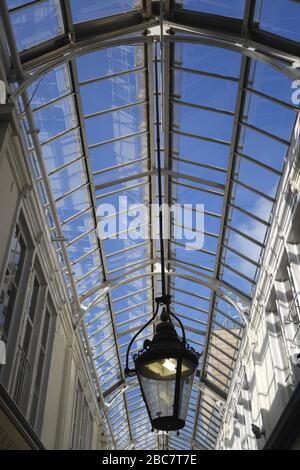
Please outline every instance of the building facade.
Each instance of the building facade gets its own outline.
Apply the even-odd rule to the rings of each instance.
[[[288,156],[288,162],[272,218],[272,222],[267,242],[267,248],[261,261],[263,268],[260,274],[244,338],[239,353],[235,371],[225,409],[217,447],[221,449],[243,450],[272,449],[299,449],[299,432],[298,417],[300,389],[300,274],[300,196],[299,189],[300,173],[299,140],[298,134],[299,122],[297,122],[294,136]]]
[[[1,148],[0,153],[0,194],[1,234],[0,263],[1,267],[0,320],[1,347],[0,366],[0,449],[102,449],[106,447],[105,429],[100,411],[101,398],[96,388],[82,335],[74,326],[72,319],[72,307],[52,245],[49,232],[45,225],[35,183],[30,175],[20,140],[20,130],[14,115],[14,108],[9,105],[0,105]]]

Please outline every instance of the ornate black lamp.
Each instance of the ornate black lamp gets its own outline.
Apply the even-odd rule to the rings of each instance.
[[[146,407],[148,412],[152,427],[159,430],[170,431],[178,430],[184,427],[194,378],[200,355],[187,345],[184,328],[180,320],[170,309],[171,296],[166,294],[164,251],[162,209],[162,193],[159,124],[159,106],[157,52],[157,45],[156,43],[155,56],[156,118],[157,161],[158,173],[158,193],[160,210],[159,215],[161,262],[162,296],[155,299],[157,307],[153,316],[137,333],[132,339],[127,349],[125,375],[137,375]],[[150,323],[154,321],[159,311],[162,305],[161,322],[157,324],[152,341],[148,339],[144,341],[143,349],[133,356],[135,369],[129,369],[129,355],[132,344],[139,335]],[[171,317],[176,319],[182,329],[182,338],[179,337],[172,322]]]
[[[139,353],[134,355],[135,371],[138,377],[142,393],[153,428],[168,431],[172,431],[180,429],[184,427],[195,373],[198,362],[198,356],[193,349],[189,348],[185,341],[185,337],[179,338],[173,325],[165,309],[162,309],[161,321],[156,327],[156,331],[152,340],[145,340],[144,347]]]

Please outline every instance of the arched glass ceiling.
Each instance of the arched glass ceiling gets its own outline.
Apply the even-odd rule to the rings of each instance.
[[[189,343],[204,355],[192,393],[186,426],[179,435],[152,433],[137,381],[124,378],[124,364],[127,347],[133,335],[152,316],[155,295],[160,295],[158,245],[148,237],[152,221],[150,210],[146,209],[139,239],[122,239],[122,227],[116,226],[117,239],[96,237],[97,209],[103,203],[116,204],[121,215],[125,206],[119,206],[119,196],[127,196],[130,204],[148,206],[157,199],[155,156],[153,65],[153,25],[158,24],[159,2],[127,0],[112,2],[71,0],[19,1],[8,0],[9,19],[1,6],[13,70],[14,89],[23,91],[18,98],[18,113],[46,215],[71,299],[82,307],[74,310],[74,322],[81,320],[79,328],[93,361],[92,369],[107,404],[106,415],[117,448],[211,449],[215,445],[221,417],[219,402],[226,400],[243,331],[243,320],[234,305],[251,302],[260,268],[261,255],[267,239],[268,230],[299,107],[292,103],[293,64],[299,56],[297,19],[300,15],[300,4],[288,0],[264,1],[164,1],[164,22],[175,34],[165,32],[161,63],[160,100],[163,113],[164,199],[168,204],[205,204],[204,245],[200,250],[185,250],[186,239],[178,240],[175,236],[181,226],[172,220],[170,226],[171,239],[166,243],[168,288],[173,300],[173,307],[185,325]],[[153,335],[150,326],[135,345],[136,351],[142,346],[143,338]],[[194,212],[190,220],[190,234],[196,229]]]

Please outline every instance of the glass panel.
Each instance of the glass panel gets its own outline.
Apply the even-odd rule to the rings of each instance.
[[[111,319],[109,311],[109,307],[107,302],[105,298],[104,300],[98,304],[94,307],[90,308],[86,313],[84,317],[84,321],[86,325],[87,326],[97,320],[96,319],[100,318],[102,322],[101,326],[104,326],[110,323]],[[106,339],[107,340],[109,339],[109,335]],[[113,352],[111,352],[111,355],[113,355]]]
[[[235,308],[230,304],[219,297],[217,297],[215,305],[216,308],[215,312],[215,316],[218,320],[218,318],[220,314],[223,322],[224,322],[224,326],[226,326],[229,328],[233,329],[237,334],[241,333],[239,325],[234,322],[239,322],[241,325],[243,321],[242,319]],[[227,367],[230,367],[230,364],[227,364]],[[226,318],[225,315],[228,317],[230,318]],[[231,318],[232,320],[229,319]]]
[[[256,4],[255,19],[259,24],[260,28],[273,34],[280,36],[299,42],[300,40],[299,20],[300,10],[300,6],[297,1],[289,0],[291,1],[283,0],[261,0]]]
[[[185,136],[173,134],[172,142],[173,152],[175,157],[178,155],[184,159],[192,161],[196,163],[201,163],[207,165],[215,166],[227,169],[230,147],[216,143],[201,140]],[[207,174],[203,173],[203,178],[210,179],[211,172]],[[206,169],[201,169],[201,173]]]
[[[40,131],[39,135],[41,142],[45,141],[63,132],[76,126],[77,124],[77,115],[76,117],[74,102],[72,97],[67,97],[53,104],[39,110],[34,113],[35,122],[37,127]]]
[[[176,193],[176,201],[180,204],[189,204],[193,203],[204,204],[205,210],[219,213],[222,209],[223,200],[222,199],[222,194],[218,195],[212,194],[204,191],[209,188],[204,186],[198,187],[190,182],[186,180],[180,180],[180,182],[191,185],[191,187],[186,187],[180,184],[173,184],[174,190],[174,196]]]
[[[253,243],[246,238],[236,233],[231,230],[226,231],[226,236],[228,240],[228,245],[242,254],[246,256],[250,256],[248,255],[251,254],[251,259],[256,262],[258,262],[261,251],[261,250],[260,246],[259,246],[254,243]]]
[[[59,217],[61,222],[68,219],[80,211],[82,211],[90,206],[90,199],[88,191],[86,188],[83,188],[78,190],[61,200],[56,204]]]
[[[59,197],[73,189],[83,184],[87,179],[84,163],[82,160],[72,164],[58,172],[49,177],[52,193],[55,199]]]
[[[117,373],[111,373],[109,377],[105,376],[103,377],[99,377],[102,382],[102,388],[104,392],[108,390],[115,385],[121,380],[121,373],[115,374]],[[114,432],[120,433],[121,432],[121,428],[127,427],[126,422],[123,422],[123,423],[118,425],[118,429]],[[129,441],[129,436],[128,439]]]
[[[90,155],[93,172],[117,165],[121,165],[147,156],[148,149],[147,148],[147,141],[146,136],[137,136],[125,139],[109,144],[104,145],[96,148],[90,149]],[[117,170],[125,173],[127,167],[124,167],[124,170]],[[106,176],[102,173],[104,180]]]
[[[100,265],[100,257],[98,253],[99,252],[94,252],[94,253],[84,258],[83,260],[79,261],[72,265],[72,271],[74,276],[78,278],[82,276],[88,272],[95,267]],[[82,255],[82,253],[79,254]]]
[[[113,301],[113,309],[115,313],[116,318],[118,313],[119,312],[125,309],[129,309],[126,311],[129,311],[137,305],[137,304],[145,302],[145,304],[148,300],[149,304],[149,306],[152,299],[152,290],[148,289],[144,291],[139,293],[136,291],[135,295],[130,295],[129,297],[119,300]]]
[[[232,266],[233,268],[249,278],[253,279],[254,280],[255,278],[257,267],[252,264],[236,254],[228,250],[224,250],[224,261],[228,266]]]
[[[285,159],[287,152],[287,146],[279,142],[256,131],[248,128],[242,127],[239,145],[239,148],[241,152],[247,155],[280,171],[282,170]]]
[[[113,74],[130,70],[144,65],[144,51],[143,46],[137,46],[126,45],[122,46],[118,46],[114,48],[103,49],[78,57],[76,62],[77,64],[78,74],[80,82],[106,76]]]
[[[7,0],[7,5],[9,9],[11,9],[19,7],[27,4],[32,2],[32,0]]]
[[[37,3],[11,13],[11,21],[14,31],[18,50],[22,50],[27,49],[40,43],[48,40],[63,33],[63,25],[59,0],[45,0],[47,1]]]
[[[175,80],[174,87],[174,98],[187,102],[233,112],[235,109],[235,104],[238,85],[237,82],[222,80],[213,77],[201,76],[192,73],[176,71],[174,75]]]
[[[202,160],[208,155],[203,155],[200,149],[198,154],[192,153],[188,155],[194,160],[190,162],[183,160],[172,159],[172,169],[176,172],[181,173],[184,175],[188,175],[193,177],[197,176],[206,180],[222,184],[226,184],[226,171],[218,171],[218,169],[210,168],[206,168],[202,166],[197,166],[193,163],[195,159],[199,158],[202,164]],[[207,143],[202,141],[198,143],[201,149],[202,143]]]
[[[113,356],[112,359],[104,364],[103,363],[103,361],[99,362],[101,361],[96,360],[96,365],[98,365],[100,366],[98,370],[101,375],[105,374],[110,368],[114,366],[116,368],[118,368],[118,361],[117,356]],[[102,363],[103,365],[101,365]]]
[[[249,78],[249,87],[267,95],[268,95],[292,105],[292,92],[293,94],[292,83],[293,83],[286,75],[267,64],[253,60],[252,59],[251,64]],[[300,8],[299,11],[300,14]]]
[[[220,15],[230,17],[242,18],[244,13],[245,4],[245,0],[220,0],[213,2],[210,0],[181,0],[181,4],[183,4],[183,8],[189,9],[194,11],[198,11],[213,14]]]
[[[133,176],[137,176],[143,172],[147,172],[148,162],[148,158],[138,163],[133,162],[132,164],[125,164],[125,166],[118,167],[113,170],[102,172],[94,176],[94,185],[100,185],[106,182],[110,182],[117,181],[122,178]],[[104,164],[103,160],[101,163]],[[106,191],[108,192],[109,187]]]
[[[195,44],[175,44],[175,64],[183,67],[202,71],[217,74],[238,78],[240,73],[241,55],[238,53],[225,49],[210,46]]]
[[[151,298],[149,295],[149,298],[140,305],[136,306],[134,302],[133,301],[132,306],[128,305],[129,304],[122,306],[122,307],[121,311],[116,314],[115,315],[116,320],[117,324],[119,324],[127,321],[131,319],[134,320],[136,317],[148,315],[151,311],[152,309]],[[128,323],[127,326],[128,329],[131,329],[132,327],[131,323]]]
[[[88,334],[89,337],[93,337],[96,342],[102,341],[105,342],[108,337],[112,335],[113,331],[112,325],[111,322],[107,322],[106,318],[104,318],[100,317],[92,323],[86,327]]]
[[[134,9],[138,9],[142,8],[141,0],[114,0],[113,2],[110,0],[71,0],[71,5],[72,15],[75,23],[81,22],[98,18],[105,17],[122,13],[130,11]]]
[[[64,236],[69,239],[67,243],[72,241],[74,239],[93,228],[95,225],[92,211],[88,209],[88,211],[82,214],[78,217],[67,223],[62,226]]]
[[[136,292],[141,290],[142,289],[146,289],[151,287],[150,279],[142,278],[118,287],[112,290],[112,297],[113,301],[118,301],[118,303],[115,307],[116,310],[121,310],[121,305],[123,304],[117,300],[124,296],[131,295],[131,300],[134,301]]]
[[[253,239],[259,241],[257,242],[263,243],[265,238],[267,227],[261,223],[233,208],[230,212],[231,212],[230,226],[237,229],[241,232],[249,236]],[[265,217],[263,206],[263,203],[261,206],[261,210],[258,203],[256,214]]]
[[[239,162],[238,176],[238,180],[274,198],[278,187],[279,177],[273,173],[245,159],[241,158]]]
[[[87,115],[119,107],[143,100],[145,99],[145,78],[144,73],[133,72],[128,74],[91,83],[80,87],[83,110],[84,115]]]
[[[141,316],[141,318],[137,318],[136,316],[130,317],[130,323],[123,325],[117,326],[117,334],[121,334],[135,328],[137,332],[146,322],[150,320],[150,319],[153,314],[150,310],[151,307],[148,307],[148,310],[145,315]],[[138,312],[139,315],[142,315],[142,312]]]
[[[230,142],[232,134],[233,120],[233,116],[226,116],[222,114],[216,113],[177,104],[173,105],[174,119],[173,125],[177,130],[177,125],[181,131],[214,139]]]
[[[82,295],[94,287],[102,283],[103,281],[103,275],[99,268],[99,272],[98,270],[95,272],[86,277],[82,280],[76,283],[76,288],[78,292],[79,295]]]
[[[48,102],[55,99],[63,96],[71,92],[71,84],[67,65],[64,64],[50,71],[50,72],[44,75],[30,86],[28,88],[28,94],[33,111],[37,107],[43,105]]]
[[[94,337],[90,340],[92,345],[98,343],[97,347],[93,347],[92,349],[96,357],[96,359],[95,359],[97,367],[101,365],[105,360],[109,360],[113,356],[112,360],[117,357],[117,351],[114,344],[114,339],[102,341],[101,338],[98,342],[97,338]],[[104,351],[104,353],[100,355],[98,353],[102,351]],[[113,346],[110,349],[109,348],[108,350],[109,346]]]
[[[141,105],[132,107],[131,108],[112,112],[85,120],[87,136],[89,145],[95,144],[119,138],[126,135],[146,130],[146,110],[145,106]]]
[[[83,256],[84,254],[89,252],[93,249],[97,248],[98,244],[96,233],[93,231],[68,247],[68,251],[70,259],[71,262],[77,259],[78,259],[79,256]],[[85,271],[88,272],[90,271]]]
[[[198,294],[198,292],[197,285],[193,283],[189,283],[188,286],[191,289],[192,295],[188,292],[185,292],[176,288],[172,289],[172,298],[176,302],[178,301],[198,308],[200,310],[204,310],[208,311],[210,303],[209,302],[209,298],[206,300],[201,298]],[[207,318],[205,313],[203,313],[203,319]],[[200,311],[199,315],[202,316],[202,314]],[[184,281],[187,283],[190,281]]]
[[[128,208],[129,213],[130,211],[130,204],[137,203],[142,204],[143,200],[143,196],[145,191],[145,186],[147,182],[147,177],[140,178],[133,178],[127,181],[123,182],[114,182],[116,183],[102,188],[96,187],[96,195],[100,203],[117,203],[115,206],[117,213]],[[129,199],[127,204],[118,198],[121,196],[127,196]],[[139,195],[141,198],[139,201]]]
[[[234,184],[235,191],[235,195],[234,204],[239,207],[246,210],[255,216],[267,222],[269,221],[271,211],[273,204],[272,202],[266,199],[255,193],[250,190],[243,187],[238,184]]]
[[[295,112],[269,100],[247,92],[244,113],[244,120],[248,123],[253,125],[258,128],[288,141],[290,140],[295,120],[296,114]]]
[[[129,282],[134,276],[144,276],[148,274],[149,275],[150,268],[148,267],[150,266],[146,266],[143,268],[137,269],[138,265],[133,267],[137,270],[133,272],[135,273],[129,273],[130,267],[126,268],[121,268],[123,269],[119,271],[114,274],[122,277],[122,280],[126,280],[126,278]]]
[[[116,269],[123,265],[124,265],[138,261],[144,260],[149,258],[149,245],[144,245],[144,246],[124,252],[112,257],[106,258],[106,262],[107,270],[111,271]]]
[[[203,252],[194,250],[188,250],[180,246],[176,246],[175,254],[174,258],[179,261],[186,262],[197,265],[199,269],[205,267],[210,270],[213,270],[215,265],[215,257],[207,254]],[[204,244],[205,247],[205,241]]]
[[[83,155],[79,131],[75,130],[68,133],[63,136],[58,138],[50,143],[43,145],[43,153],[44,159],[48,173],[63,165]]]
[[[253,286],[254,285],[229,269],[227,268],[223,268],[223,270],[221,278],[230,285],[239,290],[246,295],[250,296],[252,291]]]

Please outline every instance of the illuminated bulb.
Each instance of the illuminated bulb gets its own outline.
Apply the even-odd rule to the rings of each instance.
[[[159,376],[171,379],[171,378],[175,377],[177,368],[177,359],[171,358],[172,359],[165,358],[167,359],[162,359],[148,364],[144,367]],[[189,367],[186,364],[182,363],[181,369],[181,373],[183,374],[188,371],[189,371]]]
[[[175,372],[176,370],[176,364],[177,360],[176,363],[173,358],[173,360],[167,359],[166,358],[162,365],[164,367],[169,371],[171,372]]]

